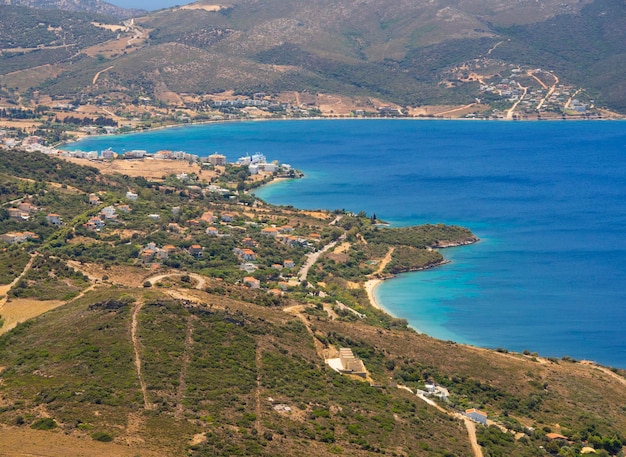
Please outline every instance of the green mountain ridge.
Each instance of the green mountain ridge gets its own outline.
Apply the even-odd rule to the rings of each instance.
[[[266,0],[231,2],[219,5],[200,2],[193,5],[195,9],[177,8],[158,11],[135,20],[135,32],[126,32],[127,50],[96,56],[94,51],[87,56],[83,52],[93,41],[111,39],[112,32],[91,34],[91,41],[76,42],[74,48],[60,55],[58,49],[48,49],[54,41],[43,37],[38,41],[7,29],[10,46],[23,47],[45,45],[41,49],[21,55],[7,53],[0,58],[5,73],[44,64],[59,65],[59,74],[29,88],[59,97],[63,95],[88,99],[114,89],[132,98],[139,95],[161,99],[163,91],[204,95],[229,90],[248,95],[258,92],[306,91],[338,94],[354,97],[374,97],[406,107],[437,104],[470,104],[477,98],[488,99],[476,82],[461,79],[463,74],[475,72],[494,83],[509,74],[511,68],[540,69],[557,75],[562,83],[583,88],[596,103],[621,112],[626,111],[626,89],[620,76],[623,71],[623,28],[626,12],[623,4],[609,0],[584,1],[568,4],[560,2],[504,2],[500,0],[455,2],[355,2],[351,0],[330,3],[324,0],[306,2]],[[93,74],[107,66],[115,69],[104,74],[93,84]],[[0,76],[0,83],[11,87],[13,80],[8,76]],[[141,40],[132,40],[130,33],[141,32]]]

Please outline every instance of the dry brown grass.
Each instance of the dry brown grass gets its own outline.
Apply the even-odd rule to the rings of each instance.
[[[118,24],[107,24],[95,22],[90,23],[97,27],[105,29],[111,31],[115,32],[116,31],[121,31],[126,29],[126,27]]]
[[[90,277],[101,278],[106,275],[110,279],[106,280],[112,284],[130,287],[142,287],[144,280],[150,273],[149,271],[140,267],[118,266],[112,266],[106,269],[100,264],[85,263],[77,267],[82,272]]]
[[[92,161],[87,159],[69,158],[65,159],[69,161],[81,165],[85,165],[97,168],[101,173],[108,174],[120,173],[133,177],[142,177],[153,180],[160,180],[165,176],[173,174],[187,173],[188,174],[194,173],[198,175],[201,173],[203,179],[209,179],[214,175],[209,171],[205,170],[201,171],[199,164],[178,160],[158,160],[152,159],[130,160],[116,160],[104,162]]]
[[[224,8],[223,6],[219,5],[207,5],[196,3],[192,3],[192,4],[181,6],[180,9],[185,10],[204,10],[210,12],[215,12],[219,11]]]
[[[472,104],[472,106],[466,105],[463,106],[459,105],[437,105],[412,108],[408,111],[409,116],[417,117],[418,116],[431,116],[460,117],[473,112],[485,110],[489,108],[487,105],[477,104]]]
[[[349,250],[351,246],[352,245],[348,242],[344,242],[337,246],[336,246],[333,252],[335,254],[340,254],[347,253]]]
[[[15,427],[1,427],[0,432],[0,455],[8,457],[39,456],[37,457],[50,456],[97,457],[132,457],[136,456],[155,457],[167,456],[167,453],[141,447],[134,443],[132,447],[111,443],[102,443],[88,439],[65,435],[61,431],[47,432]]]
[[[0,309],[0,313],[5,321],[4,326],[0,330],[0,334],[4,334],[15,327],[18,324],[26,321],[65,304],[65,301],[53,300],[43,301],[28,299],[10,299]]]

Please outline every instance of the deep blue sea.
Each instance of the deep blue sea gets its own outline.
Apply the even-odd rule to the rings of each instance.
[[[271,203],[307,208],[361,210],[397,225],[439,222],[468,226],[482,241],[472,246],[448,249],[442,253],[453,263],[428,271],[401,275],[382,284],[376,291],[379,300],[392,315],[407,318],[413,327],[435,337],[488,347],[535,351],[545,356],[568,356],[626,368],[626,123],[617,121],[575,122],[420,121],[406,120],[318,120],[229,123],[191,126],[128,135],[90,138],[67,148],[89,150],[111,147],[116,151],[143,149],[153,152],[160,149],[183,150],[203,156],[219,151],[233,161],[247,153],[260,152],[305,172],[304,179],[268,185],[256,194]]]

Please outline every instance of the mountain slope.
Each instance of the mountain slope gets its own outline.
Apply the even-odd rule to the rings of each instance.
[[[129,443],[138,450],[147,447],[167,455],[180,455],[188,449],[190,455],[300,455],[305,447],[310,455],[331,455],[341,451],[350,455],[374,455],[383,451],[400,455],[470,455],[469,444],[463,424],[403,390],[388,385],[389,378],[413,388],[423,375],[447,386],[459,407],[480,403],[493,419],[498,418],[510,429],[525,433],[526,439],[517,441],[498,429],[478,429],[484,449],[516,456],[536,455],[539,445],[547,445],[542,431],[532,433],[522,424],[538,423],[571,436],[582,432],[611,437],[623,426],[624,390],[620,383],[590,366],[542,361],[440,342],[411,332],[380,330],[363,324],[334,321],[317,316],[314,338],[298,318],[279,309],[268,308],[222,296],[181,290],[179,284],[172,287],[188,297],[181,303],[160,292],[131,289],[116,291],[103,288],[24,325],[0,338],[0,356],[6,368],[2,373],[0,422],[23,427],[40,423],[46,417],[64,433],[81,440],[112,440],[118,444]],[[319,351],[341,346],[350,347],[363,359],[377,387],[338,374],[325,367]]]
[[[2,74],[45,65],[60,65],[58,74],[34,89],[50,94],[90,98],[115,89],[131,99],[139,95],[162,99],[162,93],[209,94],[228,90],[247,95],[259,92],[276,94],[288,91],[332,93],[355,97],[370,97],[408,107],[430,104],[474,104],[476,99],[491,100],[499,110],[510,105],[507,94],[481,89],[510,76],[511,69],[520,69],[522,75],[537,68],[556,75],[564,91],[582,89],[588,105],[598,104],[626,112],[626,89],[622,77],[625,4],[608,0],[583,0],[574,3],[489,0],[420,1],[358,0],[327,1],[242,0],[220,4],[204,1],[193,5],[154,12],[125,27],[103,24],[100,30],[110,35],[88,33],[99,45],[56,48],[58,42],[46,36],[25,37],[7,27],[6,46],[31,46],[24,54],[4,49]],[[93,75],[107,67],[115,68],[94,83]],[[0,81],[5,87],[20,86],[9,77]],[[532,91],[532,78],[522,83]]]

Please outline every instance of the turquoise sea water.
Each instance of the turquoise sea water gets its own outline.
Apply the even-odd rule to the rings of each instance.
[[[70,146],[84,150],[112,148],[118,152],[131,149],[179,149],[205,156],[217,151],[233,160],[246,153],[260,152],[305,171],[305,179],[273,184],[257,191],[257,195],[273,203],[308,208],[362,210],[398,225],[435,222],[463,225],[473,230],[483,241],[475,245],[443,251],[452,263],[430,271],[401,275],[381,285],[375,293],[391,314],[408,319],[412,326],[435,337],[495,348],[501,347],[519,351],[526,349],[548,356],[584,358],[619,367],[626,366],[626,122],[498,122],[474,121],[343,120],[339,121],[288,121],[236,123],[193,126],[123,136],[91,138]]]

